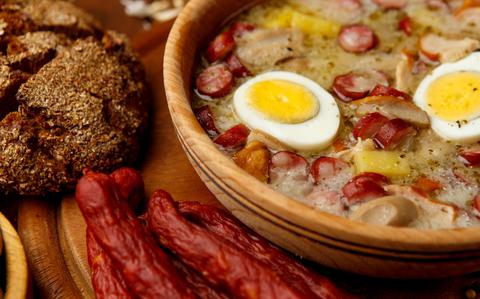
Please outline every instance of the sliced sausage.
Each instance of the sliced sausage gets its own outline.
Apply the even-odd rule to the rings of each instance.
[[[240,148],[245,145],[250,131],[245,125],[240,124],[231,128],[220,135],[213,141],[227,150],[235,150]]]
[[[232,24],[229,31],[231,32],[234,37],[240,37],[244,35],[244,34],[252,31],[255,30],[255,25],[249,23],[241,22],[234,22],[236,23]]]
[[[391,96],[404,99],[405,100],[412,100],[412,97],[408,94],[401,91],[392,87],[390,87],[378,84],[375,87],[370,93],[369,96]]]
[[[283,176],[288,175],[293,177],[299,180],[306,180],[308,177],[308,172],[309,164],[306,159],[299,155],[295,153],[287,151],[278,152],[271,157],[270,168],[270,176],[274,179]]]
[[[349,205],[351,205],[375,199],[381,197],[386,196],[387,194],[382,185],[386,184],[389,182],[388,178],[376,173],[364,173],[357,176],[344,186],[342,190],[343,194],[346,198]]]
[[[462,39],[448,39],[433,33],[429,33],[422,36],[419,41],[419,47],[420,53],[430,60],[433,61],[439,61],[443,63],[456,61],[466,56],[480,47],[480,41],[466,37]]]
[[[234,298],[240,299],[269,298],[312,299],[316,297],[312,291],[302,289],[284,279],[267,264],[257,259],[246,250],[203,227],[189,221],[180,214],[176,204],[168,193],[162,190],[155,191],[149,201],[146,216],[148,227],[162,245],[166,247],[181,259],[184,263],[203,276],[212,287],[216,289],[224,290],[229,294],[235,294]],[[325,291],[327,297],[336,298],[331,292]],[[165,297],[155,297],[170,299],[183,297]],[[240,239],[244,236],[236,236]]]
[[[411,123],[419,127],[429,127],[430,121],[427,113],[411,102],[397,97],[389,96],[373,96],[354,102],[357,106],[356,113],[360,115],[370,114],[368,113],[378,112],[389,118],[399,118]]]
[[[383,149],[390,150],[402,147],[408,148],[417,132],[411,125],[401,119],[392,119],[383,125],[377,133],[374,138],[375,142]]]
[[[226,31],[219,34],[209,45],[206,52],[205,56],[208,62],[212,63],[224,58],[235,49],[235,41],[233,35],[231,31]]]
[[[365,181],[371,181],[375,182],[381,186],[383,187],[384,186],[390,183],[390,179],[384,175],[372,172],[366,172],[358,175],[353,179],[358,182]]]
[[[214,116],[209,105],[206,105],[194,110],[197,119],[202,127],[207,133],[208,135],[212,137],[216,136],[220,133],[219,132],[215,124]]]
[[[403,8],[407,4],[407,0],[373,0],[374,3],[381,7],[385,9],[399,9]]]
[[[338,76],[334,79],[332,89],[336,96],[341,100],[345,102],[352,102],[350,101],[361,99],[367,96],[374,87],[379,84],[384,85],[388,85],[388,79],[386,75],[382,72],[375,70],[368,71],[358,72],[353,72],[346,74]]]
[[[358,121],[353,130],[353,135],[355,139],[361,138],[363,140],[374,137],[378,132],[383,125],[389,121],[389,119],[378,112],[373,112],[375,113],[368,114],[364,116]]]
[[[231,54],[225,61],[228,67],[232,73],[235,77],[243,77],[250,76],[251,74],[247,68],[245,67],[237,56],[233,54]]]
[[[459,154],[461,160],[465,165],[473,167],[480,166],[480,148],[474,148],[476,149],[461,150]]]
[[[345,51],[353,53],[363,53],[369,50],[374,48],[378,43],[378,39],[374,32],[371,28],[366,25],[360,24],[353,25],[343,26],[338,36],[338,43]]]
[[[399,29],[403,31],[407,36],[411,36],[413,31],[411,19],[407,16],[406,16],[400,20],[399,23]]]
[[[332,90],[342,101],[347,102],[363,98],[368,95],[370,90],[367,85],[366,87],[363,83],[362,77],[359,77],[353,74],[349,73],[349,74],[338,76],[334,79]]]
[[[232,90],[234,86],[234,77],[232,73],[229,69],[225,64],[218,64],[209,67],[202,71],[198,76],[196,82],[196,86],[198,90],[201,94],[209,96],[213,98],[217,98],[225,96],[229,94]]]
[[[310,173],[315,183],[318,184],[322,180],[332,178],[344,169],[349,168],[349,164],[339,159],[331,157],[321,157],[315,160],[310,169]]]

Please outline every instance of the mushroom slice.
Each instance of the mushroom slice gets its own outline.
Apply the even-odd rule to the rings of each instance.
[[[257,67],[272,67],[277,63],[286,59],[300,56],[303,49],[303,35],[301,31],[294,29],[288,29],[281,28],[279,29],[261,29],[255,30],[236,39],[237,45],[236,54],[248,69],[254,69]]]
[[[400,196],[386,196],[373,200],[361,205],[358,209],[353,212],[350,218],[359,221],[371,224],[406,227],[416,219],[418,218],[419,213],[416,204],[410,200]]]
[[[435,61],[439,61],[443,63],[448,62],[453,62],[463,58],[480,47],[480,41],[471,38],[455,39],[448,39],[433,33],[429,33],[422,36],[419,41],[419,51],[430,60]]]
[[[392,195],[404,197],[416,203],[419,209],[419,217],[412,226],[420,228],[428,228],[441,229],[454,227],[454,225],[458,215],[456,207],[430,198],[423,195],[410,186],[390,185],[384,187],[385,191]]]
[[[363,115],[375,112],[378,112],[390,118],[399,118],[403,120],[414,124],[419,127],[428,127],[430,123],[427,113],[411,102],[397,97],[389,96],[371,96],[352,103],[357,106],[356,113],[359,115]]]

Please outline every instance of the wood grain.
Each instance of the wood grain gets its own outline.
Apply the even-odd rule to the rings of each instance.
[[[331,267],[362,274],[380,277],[411,278],[441,277],[469,273],[480,269],[480,234],[477,228],[443,230],[422,230],[369,225],[353,221],[316,210],[275,191],[257,180],[235,165],[231,159],[220,152],[198,124],[190,105],[191,77],[196,54],[229,17],[239,12],[243,8],[259,1],[245,0],[191,0],[177,20],[168,39],[164,65],[166,91],[170,110],[177,133],[186,152],[200,176],[219,201],[241,220],[273,242],[299,255]]]
[[[95,298],[90,279],[90,270],[87,259],[86,239],[86,226],[80,211],[77,206],[75,200],[74,195],[69,195],[64,198],[57,211],[57,233],[59,237],[59,243],[63,259],[65,260],[66,267],[65,271],[70,274],[77,288],[84,298]]]
[[[60,247],[58,237],[56,219],[56,203],[40,199],[31,198],[22,200],[19,208],[18,219],[18,231],[26,251],[28,264],[33,275],[40,295],[44,298],[80,298],[81,294],[74,282],[67,269]]]

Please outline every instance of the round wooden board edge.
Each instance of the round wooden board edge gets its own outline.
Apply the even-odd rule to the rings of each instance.
[[[45,199],[30,198],[21,200],[19,208],[18,219],[18,230],[20,238],[24,246],[30,271],[35,279],[35,283],[40,296],[44,298],[81,298],[81,294],[69,272],[64,260],[62,254],[58,237],[55,203],[49,202]],[[49,240],[49,242],[45,242],[41,240]]]

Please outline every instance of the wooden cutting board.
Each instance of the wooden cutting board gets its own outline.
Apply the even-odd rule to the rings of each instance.
[[[124,15],[123,9],[117,0],[100,1],[94,0],[81,0],[76,3],[96,16],[109,28],[125,33],[130,36],[145,65],[153,101],[152,117],[147,148],[142,157],[141,169],[145,180],[147,196],[157,188],[167,189],[178,200],[196,200],[211,204],[218,204],[212,194],[207,190],[190,165],[177,140],[168,112],[163,88],[162,59],[165,42],[171,23],[163,24],[154,24],[150,30],[144,30],[142,22]],[[28,260],[35,282],[37,294],[43,298],[94,298],[93,291],[90,282],[89,270],[86,260],[85,224],[72,195],[68,195],[63,198],[52,198],[48,200],[36,199],[23,199],[20,203],[18,218],[18,230],[26,249]],[[465,298],[465,290],[478,280],[480,286],[480,275],[443,280],[427,281],[389,281],[359,277],[312,265],[341,285],[354,292],[369,298]]]

